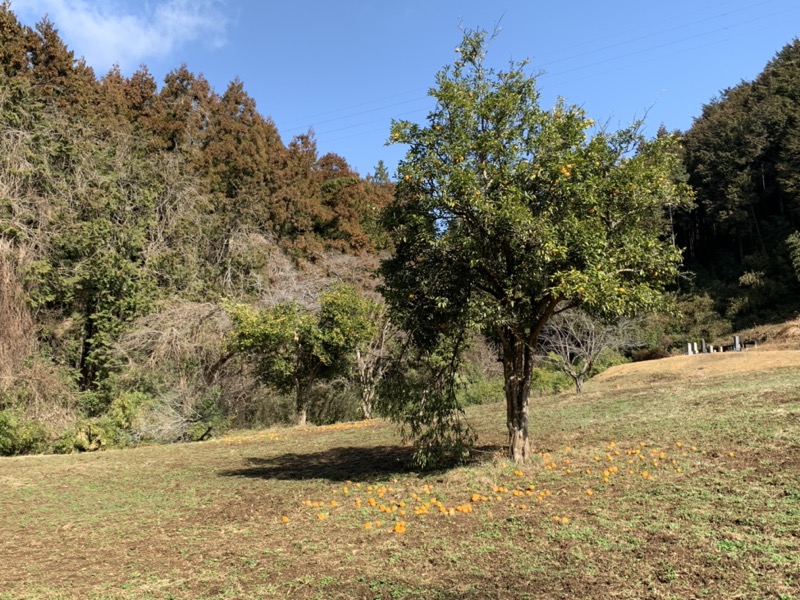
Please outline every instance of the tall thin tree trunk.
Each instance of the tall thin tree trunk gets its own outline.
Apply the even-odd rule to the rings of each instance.
[[[305,405],[301,406],[298,405],[297,412],[297,426],[303,427],[307,425],[307,408]]]
[[[308,382],[298,380],[296,383],[296,401],[297,425],[301,427],[307,425],[307,417],[309,397],[311,386]]]
[[[355,352],[356,358],[356,366],[358,382],[361,388],[360,393],[361,407],[363,419],[372,419],[372,406],[375,395],[376,379],[375,368],[377,364],[370,365],[358,347]]]
[[[372,418],[372,409],[374,397],[375,395],[374,388],[364,387],[361,391],[361,408],[362,414],[364,419],[368,420]]]
[[[80,383],[81,389],[85,390],[89,390],[95,382],[96,374],[96,366],[91,362],[90,357],[91,353],[94,349],[92,341],[96,332],[95,324],[92,318],[94,309],[94,302],[92,297],[90,296],[85,305],[83,311],[83,327],[81,341],[81,350],[78,365],[81,378]]]
[[[759,224],[755,212],[754,208],[751,204],[750,208],[750,212],[753,220],[753,224],[757,235],[758,240],[762,253],[766,255],[767,253],[766,247],[762,237]]]

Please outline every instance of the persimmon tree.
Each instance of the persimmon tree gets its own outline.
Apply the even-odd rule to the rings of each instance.
[[[232,350],[243,354],[253,360],[259,377],[263,382],[283,391],[295,393],[298,425],[306,425],[311,391],[316,381],[325,379],[330,380],[346,373],[353,364],[356,350],[373,338],[376,333],[376,325],[372,319],[375,309],[373,301],[361,296],[351,287],[339,285],[320,295],[318,311],[311,311],[294,302],[282,303],[268,309],[258,310],[248,305],[227,303],[226,309],[235,324],[230,340]]]
[[[394,254],[382,263],[383,292],[392,309],[392,319],[407,330],[418,347],[436,353],[446,346],[460,352],[464,345],[444,342],[465,338],[464,330],[481,328],[497,340],[504,371],[509,457],[521,463],[529,457],[529,394],[537,344],[544,325],[558,311],[574,307],[607,317],[657,310],[662,305],[664,288],[676,278],[681,252],[665,240],[664,207],[689,202],[689,189],[669,178],[676,160],[671,136],[646,141],[637,125],[613,132],[597,127],[581,108],[558,101],[551,110],[540,108],[535,77],[526,72],[527,64],[512,62],[507,70],[497,71],[485,65],[486,32],[466,31],[455,62],[438,73],[430,95],[437,101],[424,124],[394,121],[390,141],[408,145],[407,153],[399,166],[395,198],[385,215],[385,225],[395,245]],[[418,412],[437,412],[436,397],[422,392]]]

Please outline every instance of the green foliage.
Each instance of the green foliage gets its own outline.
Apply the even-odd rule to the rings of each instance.
[[[360,408],[360,400],[357,388],[351,385],[347,379],[337,379],[329,382],[320,382],[310,391],[311,397],[309,404],[309,420],[315,424],[324,425],[333,424],[338,422],[355,421],[363,418]]]
[[[630,362],[630,361],[619,349],[611,348],[606,348],[601,352],[599,356],[594,362],[592,368],[587,375],[591,378],[612,367]]]
[[[500,402],[505,399],[504,382],[502,375],[485,375],[476,371],[467,363],[462,367],[459,379],[461,385],[456,388],[460,405],[464,407]],[[533,368],[531,375],[531,396],[545,396],[559,393],[570,388],[573,384],[571,379],[560,369],[554,364],[545,361]],[[608,355],[609,365],[605,363],[606,356],[602,354],[597,364],[598,372],[626,360],[615,352]],[[596,374],[593,369],[592,376]]]
[[[351,361],[353,349],[372,337],[375,332],[376,324],[372,319],[377,310],[375,302],[357,293],[354,288],[344,285],[338,285],[323,294],[320,299],[319,328],[331,360],[346,361]]]
[[[460,373],[463,340],[456,338],[443,338],[441,346],[432,352],[410,348],[402,355],[395,358],[391,367],[380,383],[377,408],[380,413],[399,425],[402,438],[406,441],[414,441],[416,448],[414,459],[419,468],[439,468],[461,462],[468,458],[476,436],[464,419],[462,397],[465,382]]]
[[[726,316],[732,319],[740,325],[746,322],[746,318],[757,314],[762,315],[770,313],[772,308],[771,304],[778,298],[785,296],[786,292],[786,286],[783,280],[768,277],[764,271],[746,271],[739,277],[737,294],[729,300],[726,312]],[[755,325],[752,321],[749,325]]]
[[[61,454],[68,454],[76,452],[88,452],[97,451],[108,447],[113,434],[110,433],[103,427],[109,423],[105,422],[101,422],[96,419],[85,419],[79,423],[73,428],[67,431],[54,442],[54,452]]]
[[[696,285],[703,292],[710,291],[716,301],[724,305],[721,310],[737,328],[787,317],[797,311],[800,289],[793,265],[791,233],[800,217],[800,189],[798,185],[797,166],[800,155],[800,138],[796,115],[800,109],[800,39],[785,46],[753,81],[741,83],[725,91],[706,106],[685,137],[685,164],[697,196],[696,208],[676,224],[677,238],[687,246],[687,267],[697,273]]]
[[[246,304],[226,304],[226,309],[235,326],[235,332],[231,340],[231,346],[234,351],[255,357],[257,362],[259,375],[263,381],[285,391],[292,391],[301,373],[314,368],[323,361],[315,352],[324,353],[314,316],[295,303],[286,303],[261,312]]]
[[[142,391],[127,391],[119,394],[101,411],[96,409],[97,416],[83,419],[54,443],[54,450],[59,453],[88,452],[114,447],[119,448],[134,446],[142,442],[170,443],[180,441],[199,441],[228,428],[229,419],[222,413],[216,395],[211,393],[189,411],[182,411],[166,398],[156,398]]]
[[[376,325],[370,317],[375,311],[373,302],[358,294],[352,287],[339,285],[320,295],[320,309],[316,314],[295,303],[284,303],[265,310],[257,310],[248,305],[227,303],[226,308],[235,326],[229,342],[233,351],[247,356],[253,360],[261,380],[285,393],[292,392],[296,393],[298,416],[301,423],[305,422],[312,387],[317,379],[332,380],[346,373],[353,363],[356,347],[368,341],[375,333]]]
[[[716,309],[716,304],[713,298],[708,294],[689,296],[679,302],[680,317],[674,327],[673,332],[670,337],[672,345],[683,346],[686,342],[695,341],[699,339],[712,340],[732,332],[731,322],[722,317]]]
[[[533,368],[531,376],[531,391],[534,395],[543,396],[559,393],[570,388],[573,384],[569,376],[555,366],[545,364],[545,365]]]
[[[484,378],[486,377],[476,377],[465,382],[463,387],[458,390],[459,404],[464,407],[498,402],[504,398],[504,382],[502,377]]]
[[[75,427],[63,434],[55,444],[55,451],[59,453],[86,452],[99,450],[110,447],[125,447],[134,445],[140,441],[135,428],[143,412],[154,402],[151,397],[141,392],[125,392],[106,405],[107,400],[98,398],[97,394],[87,393],[86,403],[91,406],[97,404],[101,405],[92,410],[97,416],[81,420]]]
[[[503,376],[486,377],[479,375],[465,377],[462,387],[457,387],[458,398],[460,405],[464,407],[501,402],[505,400],[504,381]],[[559,393],[568,389],[573,385],[571,380],[563,371],[553,364],[545,362],[540,366],[533,367],[531,375],[531,396],[545,396]]]
[[[121,447],[133,445],[139,441],[134,434],[136,423],[142,413],[154,400],[145,393],[135,391],[123,393],[113,400],[104,415],[97,420],[97,424],[104,431],[107,444]]]
[[[20,411],[12,409],[0,410],[0,456],[8,456],[37,453],[47,451],[49,444],[49,434],[42,424],[27,418]]]
[[[405,159],[401,162],[395,200],[386,212],[385,225],[395,245],[395,255],[383,262],[384,293],[398,323],[410,332],[418,347],[432,352],[442,339],[482,324],[500,340],[507,369],[506,392],[522,431],[532,364],[529,348],[535,348],[541,330],[557,306],[565,301],[606,317],[655,310],[663,305],[662,290],[677,277],[680,250],[663,242],[665,208],[689,202],[688,187],[670,178],[678,163],[671,135],[646,142],[635,126],[613,133],[597,129],[582,109],[559,102],[551,111],[539,107],[535,79],[526,74],[524,64],[512,64],[510,70],[497,72],[484,66],[485,33],[467,31],[460,46],[460,59],[437,74],[437,86],[430,92],[437,102],[425,126],[403,121],[392,123],[392,141],[409,145]]]
[[[286,277],[304,279],[303,269],[324,271],[326,262],[340,260],[325,253],[369,253],[389,245],[378,220],[379,210],[389,202],[393,188],[385,167],[362,179],[343,158],[331,153],[320,158],[312,135],[299,135],[286,146],[273,122],[259,113],[243,82],[234,80],[219,94],[204,77],[181,66],[168,73],[161,86],[144,66],[127,78],[117,66],[99,78],[62,42],[55,24],[44,18],[34,29],[21,25],[8,2],[1,2],[0,13],[0,242],[11,279],[19,289],[10,308],[31,312],[30,327],[16,333],[15,364],[4,363],[15,388],[4,389],[26,415],[28,402],[56,403],[52,410],[59,434],[78,417],[85,420],[63,447],[88,449],[140,439],[179,440],[203,435],[211,422],[215,431],[233,421],[239,426],[284,420],[286,392],[254,390],[253,368],[223,354],[220,343],[212,343],[213,352],[204,352],[192,340],[207,328],[200,319],[194,327],[151,322],[143,317],[166,306],[204,306],[225,296],[244,303],[270,294]],[[308,324],[323,333],[303,336],[315,377],[325,379],[347,366],[340,344],[360,326],[338,305],[339,314]],[[71,382],[69,394],[38,394],[34,384],[24,383],[19,365],[36,350],[57,378]],[[319,400],[324,409],[313,417],[324,421],[348,414],[351,393],[333,385]],[[154,399],[140,406],[132,423],[119,422],[120,398],[130,393],[143,393]],[[272,381],[282,371],[284,382],[291,367],[277,360],[270,366]],[[366,267],[358,266],[351,280],[367,279]],[[61,411],[76,390],[80,401]]]
[[[155,292],[152,280],[143,265],[148,244],[148,229],[157,221],[154,206],[160,194],[159,182],[155,176],[158,166],[140,154],[123,138],[101,141],[88,132],[72,128],[58,116],[47,117],[38,126],[34,145],[29,150],[37,153],[36,177],[42,180],[30,182],[36,192],[52,195],[52,201],[47,213],[38,215],[36,226],[27,228],[41,254],[26,266],[26,279],[31,306],[54,319],[68,319],[72,342],[62,346],[64,353],[57,358],[62,364],[75,366],[83,389],[95,388],[111,371],[111,346],[132,320],[150,308]]]
[[[501,402],[505,399],[504,382],[502,375],[485,375],[472,368],[467,362],[461,368],[456,389],[459,405],[463,407]],[[569,388],[572,384],[571,379],[558,367],[545,361],[539,366],[533,368],[531,376],[531,394],[535,396],[544,396],[559,393]],[[621,362],[626,362],[623,356],[611,352],[607,358],[604,354],[597,363],[598,372]],[[593,369],[592,376],[596,374]]]
[[[201,441],[224,433],[230,426],[230,419],[223,410],[219,401],[219,394],[217,389],[212,388],[196,405],[192,407],[191,415],[185,428],[185,432],[180,440],[190,441]]]
[[[709,292],[699,293],[685,294],[676,298],[675,303],[676,310],[672,315],[666,314],[652,315],[643,321],[638,337],[645,346],[652,348],[662,348],[665,352],[670,349],[684,349],[687,342],[711,341],[728,335],[732,330],[732,322],[721,314],[720,309],[723,303],[716,301]]]

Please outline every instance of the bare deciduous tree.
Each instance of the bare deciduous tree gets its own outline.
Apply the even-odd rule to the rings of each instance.
[[[383,304],[379,304],[373,316],[376,327],[375,333],[370,340],[356,348],[355,378],[360,389],[360,403],[363,416],[366,420],[372,418],[374,403],[377,394],[378,386],[390,365],[390,345],[399,336],[399,330],[388,320],[387,307]]]
[[[637,345],[635,320],[623,319],[610,323],[602,321],[581,310],[573,309],[555,314],[544,328],[540,342],[540,347],[550,361],[558,367],[574,381],[577,393],[582,393],[585,379],[604,350],[622,350]]]

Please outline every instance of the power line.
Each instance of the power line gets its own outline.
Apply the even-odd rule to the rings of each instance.
[[[710,21],[716,20],[732,14],[774,2],[776,0],[765,0],[740,8],[701,19],[688,23],[684,23],[679,25],[630,39],[603,47],[597,48],[581,53],[546,63],[541,66],[544,67],[605,50],[654,37]],[[621,35],[634,32],[640,32],[641,28],[632,28],[616,34]],[[562,52],[559,50],[553,50],[543,53],[540,57]],[[577,47],[588,45],[595,42],[585,42]],[[602,38],[595,38],[598,43],[605,40]],[[717,6],[724,6],[724,2]]]
[[[553,74],[545,74],[542,78],[562,75],[568,73],[585,69],[609,62],[652,51],[671,46],[695,39],[705,37],[740,26],[749,24],[763,19],[772,17],[783,13],[773,13],[769,15],[764,15],[745,21],[736,24],[729,27],[723,27],[713,30],[700,33],[654,46],[633,51],[591,63],[586,64]]]
[[[411,93],[416,94],[420,94],[423,90],[418,89],[412,91],[391,95],[352,105],[315,114],[307,118],[292,119],[281,124],[290,125],[294,123],[303,122],[314,121],[316,118],[338,113],[344,111],[348,111],[365,106],[369,106],[378,102],[383,102],[405,96]],[[387,108],[413,101],[421,99],[419,97],[406,101],[387,105],[374,109]],[[357,116],[358,112],[354,115],[348,115],[339,118],[347,118],[350,116]],[[289,128],[290,130],[305,127],[303,126]],[[327,122],[336,119],[330,119],[322,122]],[[428,96],[421,96],[422,99]],[[363,112],[373,112],[371,110]]]
[[[384,110],[418,101],[427,98],[427,96],[415,98],[401,102],[381,106],[376,108],[334,118],[315,122],[315,125],[319,125],[338,121]],[[304,125],[287,129],[286,131],[293,131],[305,129]]]
[[[679,39],[629,52],[557,72],[548,72],[540,75],[539,79],[560,77],[566,74],[586,69],[632,56],[638,55],[735,28],[788,12],[784,10],[764,15],[730,25],[723,26]],[[712,21],[716,21],[725,17],[771,3],[776,0],[763,0],[745,6],[680,25],[663,29],[651,34],[640,36],[561,58],[542,65],[543,68],[615,48],[646,39],[684,29]],[[294,123],[302,121],[311,122],[311,126],[352,119],[391,108],[428,99],[430,96],[421,96],[400,102],[388,104],[362,111],[358,111],[337,117],[315,122],[313,118],[305,119],[294,119],[284,124]],[[374,100],[332,111],[328,111],[319,115],[333,114],[362,106],[368,106],[381,100]],[[324,135],[358,127],[358,124],[318,133]],[[416,90],[387,97],[384,99],[392,99],[416,92]],[[296,126],[283,130],[289,132],[303,129],[307,126]],[[632,29],[627,31],[640,31],[640,29]],[[795,6],[790,12],[799,8]],[[549,51],[546,55],[557,51]]]

